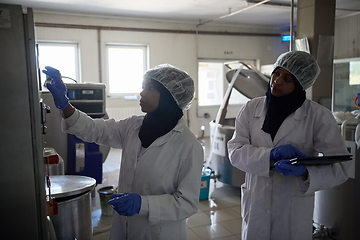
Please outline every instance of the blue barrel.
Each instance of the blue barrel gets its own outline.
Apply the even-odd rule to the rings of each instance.
[[[211,169],[205,169],[202,173],[201,180],[201,184],[200,191],[199,200],[207,200],[209,196],[210,179],[211,175]]]

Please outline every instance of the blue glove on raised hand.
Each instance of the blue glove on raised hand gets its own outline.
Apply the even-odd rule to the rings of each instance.
[[[126,216],[132,216],[139,213],[141,206],[141,197],[139,194],[133,193],[124,193],[120,194],[114,194],[112,195],[113,199],[108,201],[108,204],[111,204],[114,209],[121,215]]]
[[[296,158],[302,157],[306,157],[307,156],[296,148],[289,144],[286,145],[282,145],[278,147],[272,149],[270,153],[270,159],[275,160],[280,160]]]
[[[68,104],[69,100],[67,96],[67,90],[66,86],[62,81],[60,72],[56,69],[48,66],[45,67],[46,70],[41,71],[52,79],[51,83],[47,83],[46,86],[51,93],[54,99],[55,106],[60,109],[64,109]]]
[[[275,167],[279,172],[279,173],[285,176],[294,176],[298,177],[304,174],[306,171],[307,170],[305,166],[296,164],[297,165],[292,165],[290,162],[290,160],[279,160],[281,161],[277,161],[274,165]]]

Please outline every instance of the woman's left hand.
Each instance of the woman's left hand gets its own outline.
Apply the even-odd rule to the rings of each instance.
[[[307,170],[305,166],[303,165],[292,165],[290,162],[290,160],[279,160],[274,164],[275,168],[279,171],[279,173],[285,176],[296,176],[298,177],[303,175]]]
[[[113,199],[109,200],[107,204],[111,204],[114,209],[121,215],[126,216],[132,216],[139,213],[140,212],[141,204],[142,200],[140,195],[135,193],[123,193],[121,194],[114,194],[112,195]]]
[[[305,157],[307,156],[295,147],[290,144],[285,144],[287,145],[282,145],[272,149],[270,152],[270,159],[275,160],[291,159],[294,158]]]

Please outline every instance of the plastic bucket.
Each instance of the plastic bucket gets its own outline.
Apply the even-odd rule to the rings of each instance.
[[[106,187],[100,188],[98,191],[100,199],[101,211],[102,209],[102,215],[108,216],[112,216],[113,212],[113,209],[111,205],[107,203],[109,202],[108,201],[112,199],[112,194],[116,193],[116,189],[115,191],[114,186],[108,186]]]
[[[201,184],[200,191],[199,200],[207,200],[209,195],[209,190],[210,182],[211,170],[209,169],[207,169],[203,171],[201,178]]]

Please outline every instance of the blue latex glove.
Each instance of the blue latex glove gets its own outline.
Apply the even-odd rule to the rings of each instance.
[[[114,209],[121,215],[126,216],[132,216],[139,213],[141,206],[141,197],[139,194],[133,193],[124,193],[120,194],[114,194],[112,195],[113,199],[108,201],[108,204],[111,204]]]
[[[55,106],[60,109],[64,109],[68,104],[69,100],[67,96],[67,90],[66,86],[62,81],[60,72],[56,69],[46,65],[45,69],[47,69],[42,71],[42,72],[52,79],[51,83],[47,83],[46,86],[51,93],[54,99]]]
[[[297,165],[292,165],[290,162],[290,160],[279,160],[281,161],[277,161],[274,165],[275,167],[280,173],[281,174],[285,176],[296,176],[298,177],[304,174],[307,169],[306,168],[304,165],[300,165],[296,164]]]
[[[303,157],[307,157],[307,156],[296,148],[289,144],[285,145],[282,145],[278,147],[272,149],[270,153],[270,159],[275,160],[279,160],[296,158]]]

